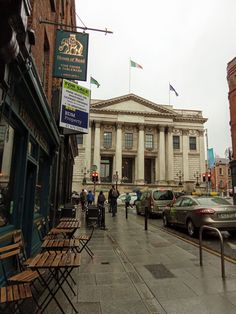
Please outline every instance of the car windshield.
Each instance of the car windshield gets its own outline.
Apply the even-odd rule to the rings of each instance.
[[[173,199],[173,195],[172,191],[165,191],[157,190],[159,191],[154,191],[153,196],[154,200],[171,200]]]
[[[205,198],[201,197],[203,198],[198,198],[197,200],[200,205],[208,205],[212,206],[217,205],[233,205],[226,199],[218,197],[214,197],[210,198],[206,197]]]

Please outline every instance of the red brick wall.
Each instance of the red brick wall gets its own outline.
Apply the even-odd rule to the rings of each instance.
[[[45,0],[41,1],[37,0],[31,0],[32,10],[32,16],[29,18],[28,27],[34,30],[36,39],[36,43],[35,46],[32,46],[32,54],[35,61],[38,72],[42,81],[43,70],[44,50],[45,37],[48,39],[49,47],[46,70],[45,92],[48,99],[49,104],[51,103],[52,91],[53,85],[57,85],[61,83],[59,79],[53,79],[52,75],[53,67],[54,50],[55,38],[55,30],[62,27],[40,23],[39,20],[49,20],[58,23],[68,24],[71,25],[71,21],[75,26],[75,5],[74,0],[55,0],[56,12],[53,12],[51,9],[50,0]],[[62,3],[64,3],[64,16],[62,16]]]
[[[230,118],[231,135],[232,141],[233,159],[236,160],[236,58],[235,58],[229,62],[227,68],[227,79],[229,87],[229,92],[228,96],[229,100]]]

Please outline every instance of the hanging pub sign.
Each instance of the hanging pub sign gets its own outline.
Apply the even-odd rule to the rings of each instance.
[[[87,77],[87,68],[88,46],[88,34],[84,33],[72,32],[67,31],[57,30],[56,35],[55,53],[54,60],[54,67],[53,76],[63,78],[74,80],[86,81]]]
[[[68,129],[72,130],[79,133],[88,133],[89,116],[90,96],[90,90],[70,81],[64,79],[62,85],[61,109],[60,114],[60,119],[59,126]]]

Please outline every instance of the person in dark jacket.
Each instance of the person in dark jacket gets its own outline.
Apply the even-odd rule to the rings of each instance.
[[[101,229],[105,229],[105,203],[106,199],[104,193],[103,195],[103,191],[100,191],[99,196],[98,194],[97,205],[100,211],[100,225]]]
[[[117,198],[118,198],[120,194],[118,190],[118,188],[117,190],[113,184],[111,190],[110,188],[108,199],[109,197],[112,214],[112,218],[113,217],[116,215],[117,211]]]

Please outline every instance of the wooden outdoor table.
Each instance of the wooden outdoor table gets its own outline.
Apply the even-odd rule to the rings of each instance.
[[[73,222],[78,222],[80,221],[76,218],[62,217],[64,218],[60,218],[60,222],[64,221]]]
[[[46,239],[41,246],[43,250],[54,250],[61,251],[65,250],[67,251],[72,250],[70,251],[76,252],[80,245],[80,243],[79,239]]]
[[[81,255],[78,253],[67,252],[67,253],[44,252],[37,255],[29,262],[28,267],[32,269],[37,271],[48,292],[48,293],[42,302],[38,311],[43,312],[51,301],[54,300],[60,309],[63,314],[65,313],[62,307],[56,297],[57,291],[61,290],[76,313],[78,312],[71,301],[69,297],[62,286],[65,281],[73,292],[75,296],[76,295],[73,289],[67,279],[73,269],[79,267],[81,263]],[[49,271],[51,275],[48,281],[42,276],[40,270],[45,269]],[[53,280],[53,286],[51,289],[50,284]]]
[[[75,229],[80,228],[81,224],[81,221],[61,221],[57,226],[56,228],[59,229]]]

